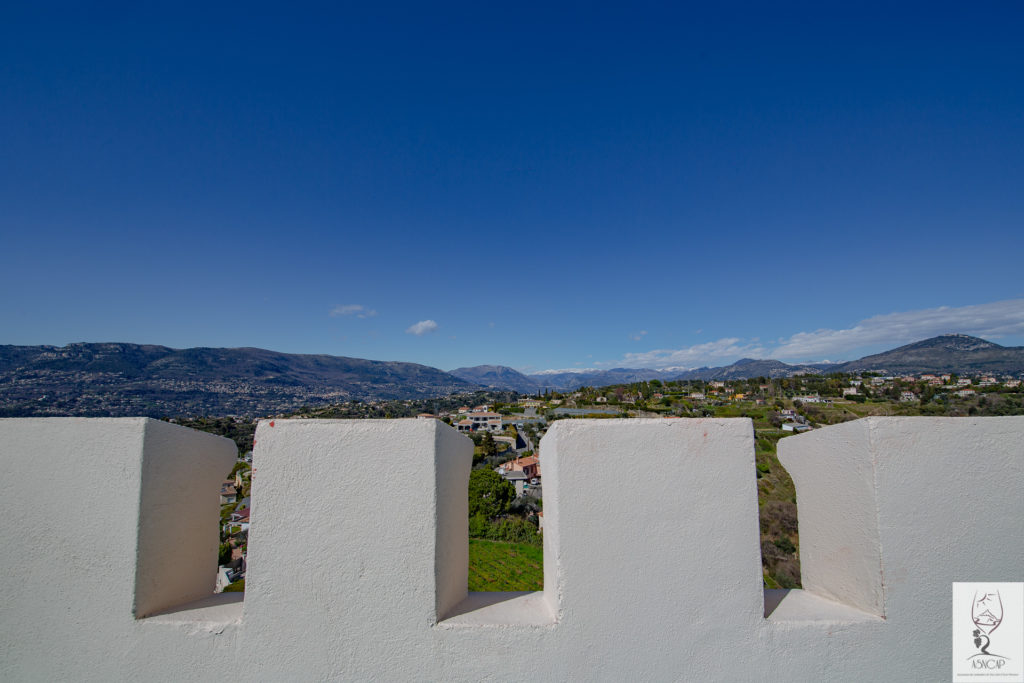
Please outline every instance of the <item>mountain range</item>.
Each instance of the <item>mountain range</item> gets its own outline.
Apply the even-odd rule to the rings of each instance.
[[[63,346],[0,346],[0,417],[60,415],[105,416],[268,415],[294,410],[304,405],[314,406],[358,400],[427,398],[487,388],[532,393],[548,389],[561,391],[649,380],[725,380],[758,377],[778,378],[811,373],[882,371],[895,374],[932,372],[987,373],[998,375],[1024,375],[1024,347],[1005,347],[971,336],[954,334],[939,336],[845,363],[793,365],[776,360],[742,359],[728,366],[698,368],[685,371],[623,368],[577,372],[550,372],[527,375],[508,367],[492,365],[459,368],[447,372],[424,365],[333,356],[288,354],[253,348],[205,348],[175,349],[162,346],[119,343],[80,343]]]
[[[174,349],[162,346],[119,343],[81,343],[64,346],[0,346],[0,416],[57,415],[157,416],[200,415],[267,415],[299,408],[353,400],[425,398],[475,390],[479,387],[437,369],[413,363],[378,361],[323,355],[286,354],[255,348],[204,348]]]
[[[778,378],[806,374],[867,372],[910,373],[942,372],[1006,374],[1015,375],[1024,373],[1024,347],[1006,347],[975,337],[959,334],[947,334],[906,345],[892,350],[843,363],[790,364],[772,359],[741,359],[727,366],[698,368],[682,371],[619,368],[607,370],[551,372],[526,375],[504,366],[479,366],[452,370],[450,374],[493,389],[512,389],[522,392],[533,392],[546,390],[569,391],[584,386],[599,386],[649,380],[731,380],[757,377]],[[477,372],[481,368],[488,368],[485,373]]]

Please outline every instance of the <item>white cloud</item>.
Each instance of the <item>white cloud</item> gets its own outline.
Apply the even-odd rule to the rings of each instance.
[[[634,341],[639,341],[643,339],[648,333],[645,329],[638,332],[630,335],[629,338]]]
[[[948,333],[961,333],[990,339],[1024,334],[1024,298],[983,304],[955,307],[943,307],[878,315],[861,321],[852,327],[844,329],[821,329],[810,332],[800,332],[779,341],[779,345],[772,350],[772,356],[782,359],[799,359],[841,356],[857,349],[873,346],[897,346]]]
[[[735,337],[722,339],[679,349],[657,349],[640,353],[627,353],[620,362],[623,367],[640,368],[659,368],[669,366],[679,366],[690,367],[737,359],[741,357],[764,357],[765,350],[763,346],[744,341]]]
[[[412,325],[404,331],[407,333],[418,336],[422,336],[437,330],[439,326],[434,320],[423,320]]]
[[[568,373],[575,373],[575,374],[599,371],[596,368],[574,367],[573,368],[551,369],[543,370],[531,374],[546,375]]]
[[[358,304],[349,304],[347,305],[339,305],[333,308],[329,314],[332,317],[338,317],[354,315],[362,319],[374,317],[378,315],[376,310],[370,309]]]
[[[958,307],[944,307],[886,314],[867,318],[846,329],[821,329],[810,332],[799,332],[768,345],[757,337],[744,338],[731,337],[678,349],[657,349],[640,353],[628,353],[614,364],[626,367],[665,368],[671,366],[691,367],[729,363],[743,357],[772,358],[793,362],[827,357],[851,359],[851,353],[873,347],[879,350],[894,347],[947,333],[962,333],[989,339],[1024,335],[1024,298]]]

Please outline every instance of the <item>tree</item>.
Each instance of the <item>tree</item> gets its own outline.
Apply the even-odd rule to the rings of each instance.
[[[492,470],[485,468],[471,471],[468,490],[469,502],[469,518],[480,515],[490,519],[508,512],[510,506],[516,495],[514,486]]]
[[[218,565],[226,565],[230,563],[232,558],[232,546],[228,543],[222,543],[219,545],[218,560]]]
[[[497,454],[497,448],[495,440],[490,432],[485,432],[481,440],[481,445],[482,453],[486,458]]]

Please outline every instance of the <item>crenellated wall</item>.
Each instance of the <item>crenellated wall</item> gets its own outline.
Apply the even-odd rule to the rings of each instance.
[[[217,553],[218,484],[234,462],[233,442],[148,419],[5,419],[0,427],[0,680],[590,680],[812,681],[835,680],[948,680],[950,673],[950,598],[952,581],[1023,581],[1024,575],[1024,418],[869,418],[781,440],[780,457],[797,485],[804,591],[762,591],[752,424],[747,419],[558,421],[543,439],[545,591],[533,594],[467,594],[467,489],[472,442],[436,420],[262,421],[256,433],[247,593],[212,595]]]

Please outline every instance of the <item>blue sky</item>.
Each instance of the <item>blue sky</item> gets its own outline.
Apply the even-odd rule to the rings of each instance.
[[[817,4],[699,6],[544,4],[315,5],[231,7],[48,3],[0,11],[0,344],[61,344],[79,341],[125,341],[176,346],[242,346],[418,362],[443,368],[490,363],[525,369],[723,364],[747,356],[800,360],[847,359],[944,332],[973,333],[1010,346],[1024,344],[1024,60],[1022,3],[877,4],[829,9]]]

